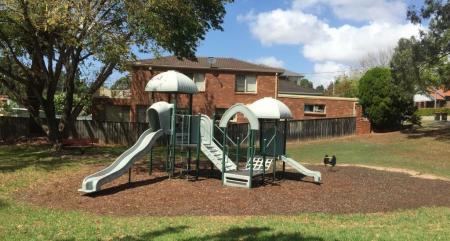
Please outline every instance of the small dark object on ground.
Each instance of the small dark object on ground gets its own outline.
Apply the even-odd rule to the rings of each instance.
[[[327,165],[331,165],[333,167],[335,166],[337,162],[336,157],[335,155],[334,155],[330,157],[327,155],[326,154],[323,161],[325,166]]]

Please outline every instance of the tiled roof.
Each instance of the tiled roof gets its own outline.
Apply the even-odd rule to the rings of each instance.
[[[197,57],[197,61],[192,61],[185,59],[180,60],[174,56],[166,56],[168,57],[163,57],[151,59],[147,59],[135,61],[130,64],[133,66],[164,67],[164,68],[181,69],[209,69],[213,68],[223,70],[254,72],[281,73],[285,71],[282,69],[269,67],[264,65],[260,65],[232,58],[214,57],[215,64],[210,64],[207,57]]]
[[[279,80],[278,85],[278,93],[283,94],[303,95],[317,95],[322,96],[324,92],[310,88],[305,88],[298,85],[294,82],[285,80]]]

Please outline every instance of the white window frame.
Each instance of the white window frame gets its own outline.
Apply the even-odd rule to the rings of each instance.
[[[325,104],[304,104],[304,113],[311,114],[326,114],[326,110],[327,108]],[[313,111],[307,111],[305,110],[306,106],[313,106]],[[319,109],[319,106],[323,106],[323,112],[320,111],[316,111]]]
[[[238,93],[249,93],[253,94],[257,93],[258,87],[257,75],[250,75],[240,74],[236,74],[235,77],[235,92]],[[254,76],[255,82],[255,90],[253,91],[249,91],[248,88],[248,84],[247,79],[248,81],[248,76]],[[244,91],[239,91],[237,90],[237,86],[238,76],[244,76]]]
[[[195,72],[197,73],[193,73],[193,80],[196,85],[198,89],[198,91],[203,92],[206,90],[206,75],[205,73]],[[199,87],[198,84],[201,83],[197,77],[199,76],[202,75],[203,77],[203,83],[202,87]]]

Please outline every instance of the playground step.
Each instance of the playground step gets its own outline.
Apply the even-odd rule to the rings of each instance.
[[[202,142],[201,149],[204,154],[219,170],[222,170],[223,153],[221,149],[214,142],[212,137],[213,131],[213,124],[212,120],[208,117],[202,115],[201,120],[201,134]],[[225,158],[225,170],[227,171],[236,170],[237,168],[235,164],[231,160],[227,155]]]

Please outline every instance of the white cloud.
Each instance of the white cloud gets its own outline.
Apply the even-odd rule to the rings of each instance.
[[[313,15],[304,13],[302,11],[286,10],[277,9],[272,11],[255,14],[251,12],[245,16],[237,17],[241,21],[248,22],[252,35],[259,39],[263,45],[282,44],[302,44],[326,37],[322,30],[328,26]]]
[[[371,21],[384,22],[399,23],[406,19],[406,12],[407,6],[403,1],[399,0],[357,0],[359,1],[351,0],[295,0],[292,5],[293,9],[307,10],[320,8],[322,6],[330,8],[333,13],[337,18],[345,20],[364,21]]]
[[[340,75],[347,74],[350,72],[350,67],[346,65],[338,63],[331,61],[325,61],[327,62],[315,63],[314,66],[314,72],[318,74],[316,74],[306,75],[307,78],[311,80],[314,84],[314,86],[322,85],[326,88],[329,84],[329,83],[335,79],[335,77]]]
[[[330,37],[321,41],[314,41],[307,43],[303,46],[303,55],[307,58],[313,61],[327,61],[325,60],[338,61],[353,64],[357,62],[369,53],[375,53],[380,50],[393,48],[401,37],[408,37],[412,35],[416,35],[418,32],[417,26],[408,23],[403,25],[399,24],[379,23],[374,22],[368,25],[357,27],[346,25],[336,28],[330,28],[322,30]]]
[[[259,58],[252,62],[254,62],[260,64],[266,65],[272,67],[279,68],[283,68],[284,64],[284,63],[282,60],[278,59],[277,58],[273,56],[268,56],[270,57],[263,57]]]
[[[412,36],[418,34],[418,26],[408,23],[402,22],[406,7],[404,3],[398,0],[362,0],[358,1],[344,0],[304,0],[302,1],[294,1],[290,9],[277,9],[259,13],[251,12],[244,16],[240,16],[239,20],[248,24],[251,34],[265,46],[269,46],[274,44],[298,46],[302,55],[315,64],[315,71],[326,69],[334,69],[345,66],[354,66],[369,53],[375,53],[380,50],[394,48],[399,38]],[[328,6],[338,18],[361,21],[369,20],[355,27],[349,24],[338,26],[332,26],[318,16],[306,11],[317,6]],[[314,77],[317,81],[322,82],[326,79],[331,82],[331,74],[321,78]]]

